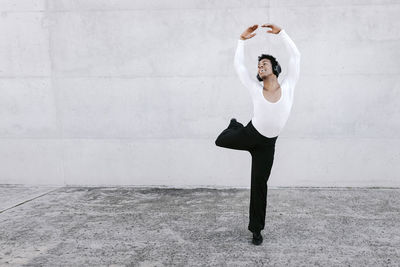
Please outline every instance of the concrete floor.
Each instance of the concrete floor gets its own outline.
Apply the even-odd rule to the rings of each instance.
[[[247,229],[248,219],[249,189],[173,189],[122,187],[63,187],[59,188],[26,186],[0,185],[0,266],[7,266],[95,266],[307,266],[400,266],[400,189],[385,189],[297,188],[269,189],[266,226],[262,232],[265,242],[260,246],[251,245],[251,234]]]

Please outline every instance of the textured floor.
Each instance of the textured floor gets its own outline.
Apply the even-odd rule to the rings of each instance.
[[[249,189],[155,189],[127,187],[105,187],[101,188],[77,187],[48,188],[8,186],[0,186],[1,211],[0,216],[0,266],[237,266],[400,266],[400,189],[307,189],[303,188],[281,189],[269,189],[266,224],[263,234],[264,241],[261,246],[251,245],[251,233],[247,230],[249,195]]]

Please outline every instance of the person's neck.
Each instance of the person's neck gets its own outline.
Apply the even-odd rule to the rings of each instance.
[[[269,75],[263,80],[263,89],[267,91],[271,91],[272,92],[278,90],[280,86],[278,82],[278,81],[277,77],[273,74]]]

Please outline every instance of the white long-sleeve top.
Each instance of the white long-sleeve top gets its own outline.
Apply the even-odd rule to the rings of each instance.
[[[253,112],[252,123],[255,128],[263,135],[270,138],[278,136],[282,130],[286,123],[290,113],[293,101],[294,89],[299,77],[300,69],[300,53],[295,44],[287,34],[284,29],[281,29],[279,33],[275,35],[282,40],[289,57],[287,72],[280,85],[281,89],[281,98],[276,102],[271,102],[266,99],[263,94],[263,83],[250,76],[247,69],[244,64],[244,45],[246,40],[238,40],[237,48],[234,61],[234,66],[240,80],[246,88],[247,87],[251,95],[253,103]],[[256,73],[254,73],[253,77],[256,77]]]

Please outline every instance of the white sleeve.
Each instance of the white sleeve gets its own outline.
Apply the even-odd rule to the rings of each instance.
[[[282,83],[288,83],[288,86],[292,92],[293,93],[294,88],[299,78],[300,70],[300,58],[301,56],[299,51],[296,46],[292,40],[288,35],[284,29],[280,29],[282,30],[278,33],[278,35],[282,40],[287,51],[289,55],[289,60],[288,65],[287,72]]]
[[[255,97],[258,92],[258,86],[260,86],[257,80],[251,78],[247,69],[245,66],[244,53],[244,44],[245,40],[238,39],[237,47],[234,60],[234,66],[239,78],[242,83],[249,91],[252,97]],[[257,73],[253,74],[256,76]]]

